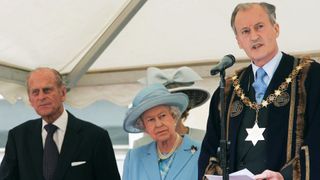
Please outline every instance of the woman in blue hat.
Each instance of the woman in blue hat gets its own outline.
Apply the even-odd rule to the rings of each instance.
[[[131,150],[127,153],[124,164],[123,180],[159,180],[188,179],[193,180],[197,179],[198,168],[197,163],[199,155],[200,144],[190,139],[187,135],[183,136],[179,135],[176,131],[176,124],[182,114],[188,106],[188,96],[182,93],[171,93],[161,84],[153,84],[141,90],[134,99],[133,104],[126,114],[123,126],[125,131],[132,133],[146,132],[154,140],[151,143]]]

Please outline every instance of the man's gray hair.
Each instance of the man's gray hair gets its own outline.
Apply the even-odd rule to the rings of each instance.
[[[35,69],[29,73],[26,79],[26,85],[29,92],[29,80],[32,73],[38,71],[44,70],[48,70],[52,72],[54,74],[56,81],[57,86],[60,87],[64,85],[65,85],[65,83],[61,74],[56,70],[52,68],[44,67],[40,67]]]
[[[241,3],[237,5],[233,11],[231,18],[231,26],[235,34],[237,34],[236,28],[235,25],[235,19],[238,12],[241,11],[246,10],[250,8],[255,5],[258,5],[262,7],[267,13],[269,17],[271,24],[276,24],[276,7],[274,5],[264,2],[254,2],[252,3]]]

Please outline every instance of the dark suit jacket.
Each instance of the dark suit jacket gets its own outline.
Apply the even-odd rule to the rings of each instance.
[[[55,180],[107,180],[105,179],[115,180],[120,179],[112,146],[108,133],[100,127],[76,118],[72,114],[68,113],[68,121],[66,131],[61,150],[55,174]],[[0,180],[43,180],[42,169],[43,146],[41,133],[42,123],[42,119],[36,119],[25,122],[9,131],[8,139],[4,157],[0,169]],[[79,162],[84,160],[86,163],[76,166],[71,166],[71,162]]]
[[[319,142],[320,133],[320,64],[312,62],[304,82],[305,89],[301,89],[299,83],[301,81],[301,75],[297,75],[297,89],[295,107],[296,113],[293,124],[292,137],[288,138],[290,102],[284,106],[277,108],[274,104],[270,104],[267,109],[268,113],[268,125],[265,131],[266,136],[267,160],[266,165],[268,170],[279,171],[286,177],[290,177],[296,175],[294,172],[300,171],[301,179],[307,179],[307,175],[312,179],[320,179],[319,173],[320,165],[320,140]],[[219,159],[217,155],[217,148],[219,147],[220,135],[219,98],[219,89],[217,89],[212,98],[211,102],[206,134],[202,144],[199,160],[199,179],[201,179],[209,162],[209,158],[212,157]],[[244,118],[245,109],[238,115],[230,118],[228,129],[228,134],[230,143],[229,164],[230,172],[236,171],[235,167],[237,143],[237,137],[240,125]],[[271,93],[273,93],[292,71],[293,67],[294,57],[283,53],[281,61],[270,83],[266,92],[265,97]],[[248,96],[248,90],[251,85],[253,77],[251,65],[244,70],[243,78],[241,80],[241,86]],[[301,147],[296,147],[297,124],[304,126],[303,130]],[[302,91],[305,91],[306,97],[303,102],[299,102],[299,96],[302,96]],[[227,101],[227,108],[231,102],[230,97],[234,88],[231,88]],[[297,116],[305,117],[303,122],[297,123]],[[292,152],[290,157],[287,157],[289,144]],[[305,109],[299,109],[302,104],[306,105]],[[286,92],[291,93],[291,84]],[[240,100],[236,96],[233,101]],[[242,108],[249,108],[245,106]]]

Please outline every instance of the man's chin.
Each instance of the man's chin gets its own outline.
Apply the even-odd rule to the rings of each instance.
[[[39,115],[42,117],[45,117],[50,116],[51,112],[52,111],[44,110],[38,110],[37,113]]]

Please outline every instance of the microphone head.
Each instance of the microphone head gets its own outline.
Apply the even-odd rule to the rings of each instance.
[[[211,72],[211,75],[214,75],[232,66],[235,62],[235,57],[231,54],[227,54],[229,55],[225,55],[220,62],[216,66],[212,68],[210,72]]]
[[[235,62],[235,57],[231,54],[227,54],[229,55],[225,55],[227,56],[231,59],[232,59],[233,62]]]
[[[227,61],[228,62],[224,65],[226,65],[225,68],[226,69],[232,66],[235,62],[235,57],[231,54],[226,55],[223,59],[226,59]]]

